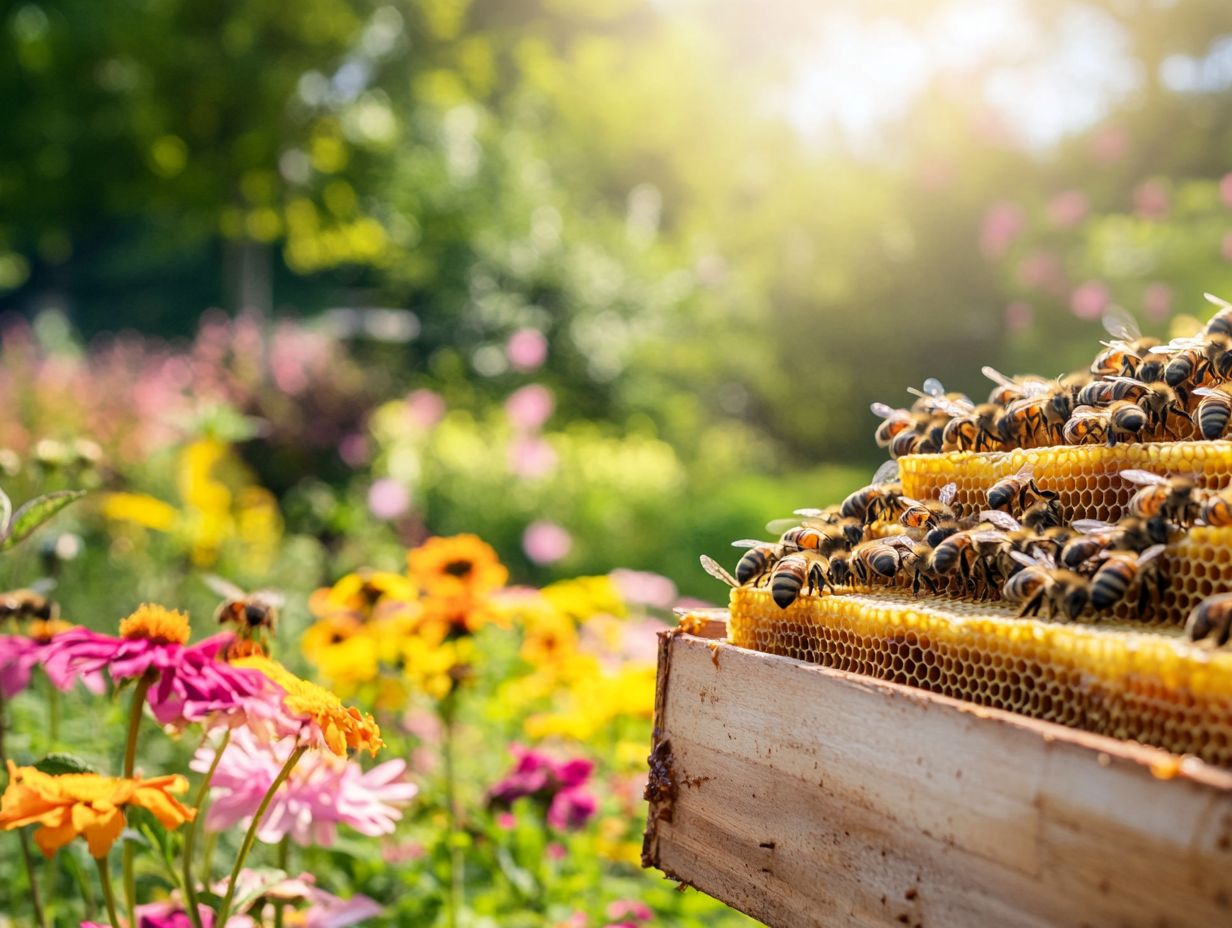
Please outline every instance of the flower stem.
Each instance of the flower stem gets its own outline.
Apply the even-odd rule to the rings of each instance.
[[[283,871],[284,875],[288,875],[290,842],[289,841],[289,834],[284,834],[279,844],[277,860],[277,867]],[[284,918],[285,902],[279,900],[274,902],[274,928],[284,928]]]
[[[98,871],[109,919],[113,928],[120,928],[120,923],[118,915],[106,857],[94,858]]]
[[[264,796],[254,815],[251,823],[246,833],[230,875],[225,896],[215,921],[216,925],[225,926],[229,917],[238,879],[246,858],[254,842],[262,820],[276,792],[286,780],[298,761],[307,750],[307,746],[301,745],[293,750]]]
[[[46,928],[46,921],[41,901],[38,882],[36,877],[33,857],[30,850],[28,833],[24,829],[18,829],[19,841],[29,884],[29,890],[36,923],[40,928]],[[7,729],[7,702],[4,695],[0,692],[0,765],[7,764],[7,755],[4,744],[4,740]]]
[[[456,695],[455,691],[449,693],[440,702],[440,712],[443,724],[442,743],[442,756],[445,784],[447,821],[446,838],[449,857],[449,890],[446,909],[448,928],[456,928],[463,903],[464,873],[464,862],[457,836],[458,823],[460,818],[457,798],[454,750]]]
[[[134,773],[139,729],[148,690],[157,678],[157,674],[147,672],[138,680],[133,694],[130,712],[129,726],[123,765],[123,777],[132,778]],[[130,924],[136,925],[136,892],[134,862],[135,849],[131,840],[123,843],[122,858],[122,869],[124,893]]]
[[[51,746],[51,751],[55,751],[59,743],[60,715],[60,691],[48,678],[47,683],[48,688],[49,726],[48,730]]]
[[[195,814],[192,821],[188,823],[182,850],[182,870],[186,908],[194,928],[203,928],[198,906],[195,882],[192,872],[192,867],[196,834],[202,817],[202,810],[212,778],[229,743],[232,732],[227,728],[218,746],[211,764],[201,782],[193,804]],[[208,886],[209,874],[207,871],[204,882]]]

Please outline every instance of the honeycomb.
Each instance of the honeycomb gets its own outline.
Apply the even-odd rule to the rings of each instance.
[[[915,499],[936,499],[942,487],[951,482],[957,483],[956,510],[961,514],[972,514],[986,508],[986,491],[998,480],[1016,473],[1026,464],[1031,464],[1037,486],[1057,492],[1063,520],[1070,522],[1081,519],[1097,519],[1116,523],[1129,499],[1140,488],[1119,476],[1122,469],[1137,468],[1165,474],[1182,474],[1193,477],[1200,486],[1219,490],[1232,484],[1232,440],[1118,444],[1110,447],[1104,445],[1064,446],[985,453],[957,452],[904,456],[897,461],[904,494]]]
[[[1182,639],[1180,629],[1145,633],[1132,626],[1105,623],[1099,627],[1017,618],[1007,605],[917,599],[899,592],[802,597],[785,610],[779,609],[765,590],[743,587],[731,590],[730,641],[739,646],[792,657],[1095,733],[1194,755],[1211,764],[1232,767],[1232,652],[1217,652]],[[1185,575],[1176,586],[1196,587],[1204,578]]]

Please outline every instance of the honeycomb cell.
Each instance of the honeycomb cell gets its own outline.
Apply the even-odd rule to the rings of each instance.
[[[1213,764],[1232,768],[1232,655],[1186,641],[1176,627],[1107,622],[1098,626],[1020,619],[1006,605],[941,599],[918,600],[903,591],[803,597],[783,611],[764,589],[746,587],[732,590],[729,638],[735,644],[854,672],[1100,734],[1137,741],[1177,753],[1191,753]],[[1183,570],[1217,561],[1194,558],[1179,562]],[[810,643],[805,651],[793,645],[792,635]],[[1199,539],[1208,549],[1214,541]]]

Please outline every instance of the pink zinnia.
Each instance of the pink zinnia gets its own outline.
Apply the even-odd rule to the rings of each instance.
[[[193,723],[240,724],[251,720],[275,725],[275,733],[280,735],[298,726],[293,720],[277,725],[279,700],[270,696],[281,692],[260,673],[233,667],[217,657],[233,638],[229,633],[215,636],[188,647],[189,626],[185,614],[146,604],[120,623],[120,638],[104,635],[85,629],[74,629],[57,636],[47,647],[44,667],[53,681],[100,673],[105,668],[115,682],[151,675],[156,679],[146,698],[158,723],[178,727]]]
[[[370,837],[391,834],[401,816],[400,807],[411,801],[418,792],[417,786],[402,779],[407,766],[402,759],[387,761],[365,772],[356,760],[346,760],[326,751],[306,753],[274,797],[257,833],[262,842],[276,843],[287,835],[300,846],[331,846],[339,823]],[[235,730],[211,781],[212,799],[205,826],[213,831],[221,831],[251,818],[295,744],[294,738],[264,743],[242,728]],[[201,773],[209,769],[215,749],[207,744],[198,751],[190,766]]]
[[[6,700],[23,691],[29,686],[34,667],[41,664],[46,668],[47,657],[56,646],[57,639],[63,632],[46,637],[18,635],[0,635],[0,692]],[[54,686],[62,692],[71,688],[78,675],[60,673],[47,669],[49,678]],[[102,675],[96,672],[81,676],[82,683],[92,692],[99,695],[105,687]]]

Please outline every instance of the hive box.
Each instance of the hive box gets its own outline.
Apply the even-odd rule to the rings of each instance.
[[[697,633],[668,632],[660,638],[654,745],[646,797],[650,800],[642,863],[777,927],[854,925],[956,928],[963,926],[1141,926],[1145,928],[1232,925],[1232,774],[1197,761],[888,683],[722,643],[723,623],[714,615],[688,623]]]

